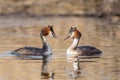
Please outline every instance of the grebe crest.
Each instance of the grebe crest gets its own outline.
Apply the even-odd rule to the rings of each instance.
[[[53,37],[56,38],[57,38],[57,37],[53,29],[53,26],[49,25],[47,26],[49,27],[46,27],[42,28],[41,33],[43,36],[48,36],[48,35]]]
[[[76,39],[80,38],[81,37],[81,33],[78,31],[76,27],[71,27],[71,29],[69,31],[67,37],[63,40],[65,40],[71,37],[71,38]]]

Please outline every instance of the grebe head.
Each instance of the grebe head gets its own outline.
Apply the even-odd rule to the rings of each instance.
[[[53,29],[53,26],[49,25],[46,27],[42,28],[41,33],[43,36],[51,36],[55,38],[58,38],[55,33]]]
[[[76,39],[74,38],[79,39],[81,37],[81,33],[78,31],[76,27],[71,27],[71,29],[70,29],[68,34],[66,38],[63,40],[66,40],[71,37],[71,38]]]

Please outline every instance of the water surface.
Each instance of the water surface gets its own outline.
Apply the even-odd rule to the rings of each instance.
[[[39,32],[42,27],[46,26],[46,24],[50,24],[54,25],[54,28],[57,35],[62,39],[64,39],[64,38],[68,32],[71,26],[75,26],[81,31],[82,35],[79,45],[89,45],[94,46],[98,48],[103,52],[101,58],[84,59],[80,59],[79,66],[80,68],[79,77],[75,79],[70,75],[74,72],[73,67],[72,65],[74,64],[68,62],[66,58],[66,50],[70,45],[72,43],[72,39],[70,39],[66,41],[62,41],[54,39],[48,37],[48,40],[50,44],[53,49],[53,57],[50,61],[47,66],[48,72],[53,72],[54,74],[54,79],[52,80],[119,80],[120,74],[120,45],[120,31],[119,33],[120,25],[118,24],[110,24],[107,22],[103,22],[106,20],[102,20],[90,18],[81,18],[73,17],[69,18],[65,17],[67,18],[53,18],[33,19],[17,19],[11,18],[6,20],[6,18],[1,19],[0,26],[0,54],[0,80],[50,80],[48,79],[41,79],[42,77],[41,75],[43,62],[41,61],[43,60],[22,60],[18,59],[14,56],[9,55],[9,52],[16,49],[21,47],[28,46],[40,47],[42,46],[41,41],[39,37]]]

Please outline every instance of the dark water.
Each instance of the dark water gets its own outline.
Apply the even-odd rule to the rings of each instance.
[[[120,31],[120,25],[116,24],[110,24],[106,22],[106,23],[102,20],[93,19],[87,18],[89,19],[77,18],[53,18],[41,19],[40,20],[36,19],[30,20],[32,19],[8,19],[2,18],[0,24],[0,52],[0,80],[51,80],[53,79],[49,79],[49,77],[54,78],[53,80],[119,80],[120,74],[120,45],[120,34],[119,29]],[[53,56],[52,58],[47,65],[47,68],[45,68],[46,72],[46,74],[42,74],[42,67],[43,63],[42,60],[20,60],[15,57],[10,55],[9,52],[16,49],[24,46],[28,46],[41,47],[41,41],[39,37],[39,32],[42,27],[46,26],[46,24],[53,24],[56,33],[61,39],[65,39],[64,38],[68,32],[70,26],[77,26],[77,28],[81,31],[82,35],[82,36],[81,40],[79,44],[82,45],[90,45],[94,46],[98,48],[103,52],[101,57],[99,58],[94,58],[88,59],[90,58],[84,59],[80,59],[79,64],[80,69],[76,72],[73,67],[73,63],[68,62],[66,58],[66,49],[68,48],[72,41],[72,39],[67,40],[69,41],[56,40],[48,37],[48,40],[51,45],[52,43],[51,47],[53,48]],[[52,74],[52,76],[48,75],[48,73]],[[46,78],[47,79],[42,79],[42,78]],[[13,24],[11,23],[16,22]]]

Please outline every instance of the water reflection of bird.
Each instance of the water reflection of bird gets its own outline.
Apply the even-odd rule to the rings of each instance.
[[[67,36],[64,40],[69,39],[67,38],[72,37],[73,38],[73,42],[71,46],[67,49],[67,57],[75,58],[79,56],[97,56],[101,54],[101,51],[98,49],[92,46],[78,46],[79,41],[81,36],[81,34],[77,29],[76,27],[73,28],[72,26]]]
[[[54,74],[56,74],[52,71],[49,71],[48,68],[48,62],[45,60],[43,60],[42,65],[41,75],[41,79],[46,79],[53,80],[54,78]]]
[[[47,41],[46,36],[51,36],[55,38],[57,38],[56,34],[54,33],[53,26],[48,25],[47,27],[42,28],[40,33],[40,37],[42,41],[43,47],[42,48],[30,47],[26,47],[20,48],[16,50],[11,52],[11,54],[14,54],[23,59],[26,59],[31,56],[42,56],[44,60],[45,59],[47,59],[45,58],[52,55],[52,51],[50,46],[48,42]]]
[[[75,79],[80,78],[81,74],[81,69],[79,64],[79,60],[78,58],[76,62],[75,60],[72,64],[73,64],[73,70],[68,72],[68,76],[72,79]]]

